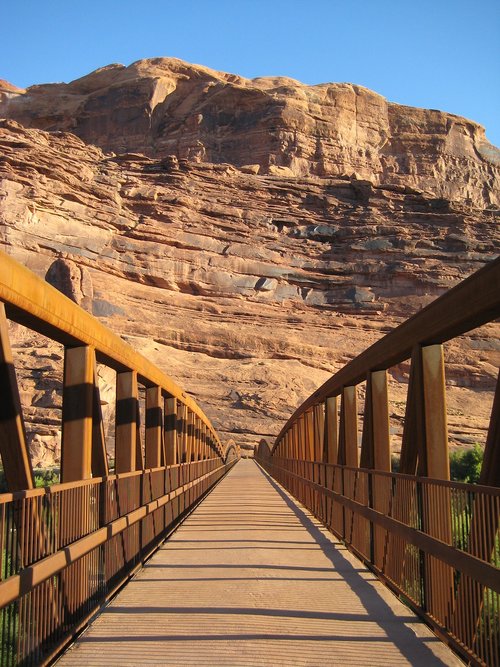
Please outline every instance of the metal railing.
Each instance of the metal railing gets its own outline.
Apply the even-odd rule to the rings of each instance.
[[[200,461],[58,485],[42,489],[0,495],[0,547],[1,551],[0,612],[0,662],[2,666],[44,664],[57,653],[100,607],[141,565],[185,514],[237,461],[225,464],[217,458]]]
[[[0,257],[0,452],[10,493],[0,495],[0,666],[35,665],[48,663],[87,621],[157,547],[179,521],[236,462],[240,453],[235,445],[224,449],[213,427],[198,405],[170,378],[78,306],[2,252]],[[7,320],[17,322],[62,344],[65,349],[62,394],[61,483],[44,489],[35,488]],[[115,471],[110,475],[96,370],[98,362],[116,370],[116,411],[114,445]],[[144,393],[144,404],[138,399],[141,385]]]
[[[415,610],[438,634],[472,665],[500,665],[500,409],[500,375],[497,385],[485,448],[483,465],[478,486],[450,482],[443,342],[500,317],[500,260],[493,261],[374,344],[333,376],[297,409],[280,433],[272,449],[262,442],[254,454],[261,465],[352,549],[371,569]],[[387,377],[390,368],[411,358],[399,473],[391,472],[390,430],[389,423],[390,406]],[[366,381],[361,445],[358,449],[358,415],[357,386]]]

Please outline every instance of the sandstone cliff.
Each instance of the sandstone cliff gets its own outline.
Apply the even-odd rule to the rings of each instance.
[[[168,95],[176,99],[177,118],[188,118],[202,87],[218,76],[222,95],[236,95],[228,106],[234,112],[244,91],[268,106],[284,80],[248,81],[168,59],[106,68],[71,84],[16,91],[3,105],[23,122],[0,120],[0,242],[3,249],[41,275],[102,320],[193,392],[224,437],[250,446],[277,433],[288,414],[333,372],[398,322],[496,255],[500,240],[497,211],[472,204],[495,194],[480,169],[494,170],[492,163],[476,155],[475,162],[460,161],[463,178],[470,190],[467,202],[460,185],[441,183],[440,197],[416,187],[414,176],[374,171],[370,179],[351,174],[352,166],[319,174],[312,160],[279,170],[262,123],[247,124],[248,142],[260,142],[260,152],[245,153],[245,129],[219,119],[210,132],[204,129],[207,144],[219,135],[225,153],[193,155],[183,149],[191,140],[186,124],[138,131],[146,93],[163,71],[161,102],[168,124],[174,116]],[[448,346],[449,414],[453,442],[482,440],[500,355],[496,324],[488,326]],[[26,412],[31,420],[30,439],[38,462],[58,459],[60,395],[55,388],[62,371],[62,349],[13,325],[12,331]],[[391,381],[394,443],[396,447],[401,430],[404,388]],[[105,413],[113,417],[113,374],[102,367],[100,377]],[[424,170],[424,153],[435,141],[421,142],[413,148]],[[95,112],[82,124],[81,107],[93,99]],[[287,95],[293,101],[305,87],[289,81]],[[33,354],[42,360],[43,372],[33,373]],[[444,188],[456,187],[454,200],[443,198]],[[394,378],[405,378],[406,366],[393,370]],[[259,102],[248,100],[248,119],[253,103],[259,117]],[[355,95],[372,95],[391,110],[385,101],[366,90]],[[350,140],[348,155],[355,155],[357,145]],[[44,125],[52,131],[42,131],[25,125]],[[480,136],[479,127],[470,122],[471,133]],[[397,133],[390,144],[404,141]],[[73,133],[55,129],[70,126]],[[473,184],[483,177],[481,189]]]
[[[68,84],[50,84],[33,86],[19,94],[9,94],[0,104],[0,116],[17,120],[26,126],[52,131],[70,131],[87,142],[116,153],[139,152],[154,158],[169,156],[210,163],[228,163],[238,167],[249,165],[263,174],[332,177],[356,175],[377,185],[384,183],[414,187],[427,191],[437,197],[462,200],[484,207],[500,205],[500,151],[489,143],[481,126],[469,120],[441,111],[412,108],[390,103],[380,95],[359,86],[343,83],[328,83],[311,86],[283,77],[248,79],[190,64],[172,58],[156,58],[139,61],[127,67],[118,64],[107,66]]]

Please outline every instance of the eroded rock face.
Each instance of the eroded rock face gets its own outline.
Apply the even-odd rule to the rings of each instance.
[[[6,102],[11,99],[17,96],[24,94],[26,91],[17,87],[13,85],[7,81],[0,79],[0,103]]]
[[[455,115],[435,110],[418,109],[390,103],[377,93],[353,84],[328,83],[311,86],[284,77],[248,79],[169,58],[156,58],[139,61],[129,66],[109,65],[71,83],[38,85],[0,97],[0,115],[17,120],[26,126],[53,131],[70,131],[89,143],[116,153],[134,152],[167,160],[172,156],[193,161],[244,167],[247,172],[289,177],[344,177],[352,175],[375,185],[389,184],[420,189],[438,197],[465,202],[481,207],[500,206],[500,152],[486,140],[484,130],[480,125]]]
[[[85,309],[91,311],[93,304],[93,290],[91,278],[88,270],[84,267],[77,264],[71,260],[60,258],[51,264],[45,276],[45,280],[55,287],[73,301]]]
[[[28,129],[10,120],[0,122],[0,246],[41,276],[47,276],[193,393],[223,436],[252,448],[263,436],[271,440],[296,406],[329,376],[394,325],[495,256],[500,242],[496,213],[431,196],[408,186],[376,185],[363,179],[265,174],[227,164],[209,164],[176,157],[160,159],[139,154],[110,155],[71,134]],[[450,426],[455,443],[483,440],[500,355],[496,325],[491,325],[447,346]],[[62,376],[63,350],[15,325],[11,330],[23,399],[38,462],[44,445],[51,461],[58,457],[61,394],[55,389]],[[393,444],[399,444],[405,386],[391,382]],[[100,369],[103,411],[113,421],[113,372]],[[392,371],[394,377],[407,378],[407,364]],[[33,375],[33,356],[43,360],[42,370]]]

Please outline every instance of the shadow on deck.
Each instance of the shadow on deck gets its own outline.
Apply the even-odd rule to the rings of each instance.
[[[320,524],[252,461],[242,459],[59,661],[58,665],[254,665],[326,665],[345,664],[368,665],[457,665],[461,663],[443,643]]]

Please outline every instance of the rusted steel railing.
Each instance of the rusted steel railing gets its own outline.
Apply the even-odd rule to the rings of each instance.
[[[240,453],[235,445],[224,449],[205,413],[170,378],[78,306],[2,252],[0,257],[0,449],[5,476],[11,492],[0,496],[0,666],[46,664],[146,559],[190,508],[233,466]],[[9,335],[8,318],[65,345],[62,394],[61,483],[45,489],[35,489],[33,475]],[[97,362],[116,370],[116,410],[114,445],[115,471],[110,475],[96,371]],[[141,385],[145,396],[143,406],[138,398]]]
[[[272,449],[263,442],[254,454],[262,466],[351,548],[381,578],[433,627],[437,634],[473,665],[500,665],[500,375],[496,387],[479,485],[470,485],[450,482],[443,350],[442,343],[500,317],[500,260],[496,260],[464,281],[370,347],[331,378],[297,409],[280,433]],[[399,474],[391,472],[388,383],[388,369],[411,358]],[[358,449],[358,415],[357,386],[366,381],[361,445]]]

